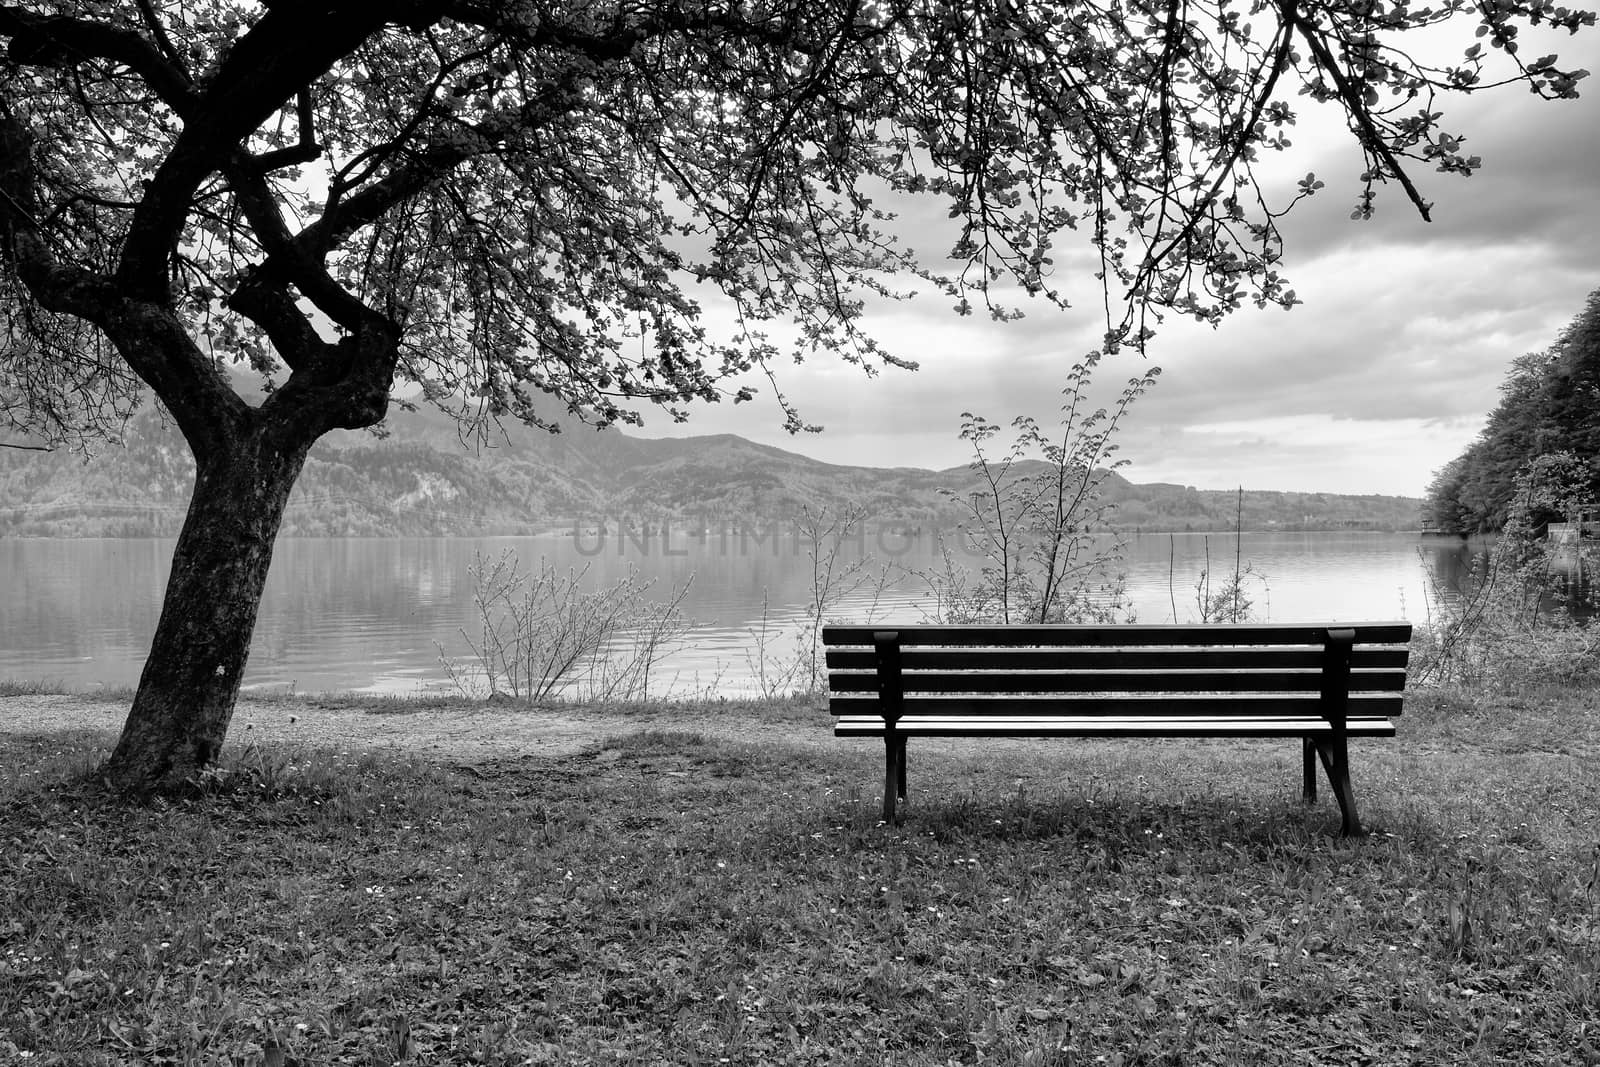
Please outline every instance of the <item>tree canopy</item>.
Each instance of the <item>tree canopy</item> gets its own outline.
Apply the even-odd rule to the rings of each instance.
[[[1588,296],[1585,307],[1550,348],[1514,359],[1501,386],[1501,399],[1476,440],[1461,454],[1436,473],[1428,489],[1427,508],[1439,527],[1468,534],[1499,531],[1511,512],[1522,472],[1543,458],[1562,454],[1574,460],[1565,476],[1578,503],[1600,504],[1600,289]],[[1548,521],[1565,515],[1546,508],[1533,516]]]
[[[1277,200],[1255,178],[1261,152],[1287,147],[1297,96],[1338,108],[1366,158],[1353,215],[1370,215],[1377,188],[1393,181],[1426,217],[1429,208],[1407,167],[1468,174],[1479,165],[1436,108],[1436,95],[1513,81],[1548,97],[1574,96],[1583,72],[1520,53],[1521,30],[1591,25],[1595,15],[1536,0],[1415,7],[1406,0],[1096,0],[1068,5],[1007,0],[400,0],[385,4],[291,0],[61,0],[0,6],[0,317],[0,405],[14,424],[59,440],[115,429],[142,381],[162,401],[197,456],[196,487],[154,646],[111,772],[127,785],[173,782],[214,757],[230,715],[282,506],[311,442],[328,430],[376,425],[402,382],[442,405],[541,422],[532,398],[551,393],[598,422],[632,421],[651,402],[683,418],[692,402],[750,398],[756,377],[786,359],[828,354],[873,368],[912,363],[865,329],[866,308],[913,282],[943,292],[960,310],[1012,315],[1008,294],[1063,302],[1053,272],[1057,241],[1074,230],[1096,251],[1106,294],[1107,348],[1146,337],[1148,314],[1169,310],[1213,321],[1245,302],[1294,304],[1280,269],[1279,215],[1324,184],[1311,174]],[[889,208],[913,195],[936,198],[957,226],[948,255],[918,259],[895,234]],[[1464,18],[1476,29],[1473,44],[1439,64],[1405,35]],[[270,384],[266,401],[247,404],[222,370],[242,361]]]

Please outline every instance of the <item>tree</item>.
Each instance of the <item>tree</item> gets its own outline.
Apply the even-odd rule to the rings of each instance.
[[[1590,473],[1582,488],[1583,495],[1579,502],[1591,506],[1600,501],[1600,418],[1600,289],[1590,293],[1581,312],[1560,336],[1555,347],[1555,357],[1545,389],[1546,431],[1541,452],[1569,451],[1590,465]]]
[[[1600,498],[1600,402],[1600,290],[1590,294],[1584,308],[1550,348],[1514,358],[1501,387],[1501,399],[1477,439],[1463,453],[1437,472],[1428,490],[1428,510],[1444,528],[1468,532],[1491,532],[1507,526],[1522,497],[1521,477],[1528,466],[1543,457],[1568,451],[1588,465],[1580,502],[1592,505]]]
[[[1050,275],[1055,238],[1081,225],[1127,312],[1108,315],[1108,348],[1147,336],[1147,314],[1169,309],[1213,321],[1246,300],[1290,305],[1274,209],[1254,179],[1258,151],[1285,147],[1294,91],[1341,108],[1368,161],[1355,214],[1370,214],[1375,187],[1394,180],[1426,216],[1408,161],[1466,174],[1477,166],[1431,108],[1435,91],[1479,89],[1497,49],[1508,76],[1549,97],[1575,96],[1580,72],[1516,55],[1519,27],[1551,23],[1574,31],[1594,16],[1531,0],[1481,6],[1479,40],[1456,64],[1430,68],[1398,48],[1400,34],[1462,13],[1354,0],[1238,5],[1231,0],[1023,5],[1011,0],[521,0],[398,0],[385,4],[291,0],[44,0],[0,6],[0,305],[6,321],[0,400],[14,425],[62,441],[114,429],[143,382],[167,409],[199,466],[156,637],[107,776],[127,790],[171,788],[214,759],[227,730],[283,505],[312,442],[331,429],[375,426],[403,382],[445,407],[542,424],[532,397],[548,392],[598,422],[637,421],[636,400],[685,416],[689,402],[749,398],[747,379],[781,356],[833,352],[866,368],[913,365],[873,342],[862,316],[897,274],[1004,317],[991,283],[1061,302]],[[873,197],[940,197],[959,226],[948,272],[918,264]],[[263,403],[246,403],[224,371],[249,365],[270,388]],[[708,298],[730,309],[734,327],[719,334],[703,311]],[[765,331],[781,320],[795,323],[787,354]],[[1290,203],[1321,186],[1308,174]],[[804,423],[779,397],[791,430]]]
[[[1469,467],[1470,447],[1468,452],[1451,460],[1434,473],[1425,493],[1424,514],[1437,530],[1447,533],[1463,533],[1470,529],[1471,518],[1461,501],[1463,484]]]
[[[1512,504],[1517,474],[1530,457],[1540,451],[1544,416],[1543,395],[1552,360],[1550,352],[1528,353],[1514,360],[1500,388],[1501,399],[1489,417],[1479,439],[1467,452],[1458,493],[1461,510],[1470,517],[1468,529],[1478,533],[1502,527]]]

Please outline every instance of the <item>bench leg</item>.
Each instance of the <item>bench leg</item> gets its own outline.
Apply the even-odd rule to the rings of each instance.
[[[1310,738],[1303,738],[1303,786],[1302,799],[1305,804],[1314,804],[1317,799],[1316,743]]]
[[[1347,744],[1344,737],[1331,737],[1317,740],[1316,748],[1340,807],[1342,819],[1341,837],[1366,837],[1357,812],[1349,774]]]
[[[885,775],[882,816],[884,822],[892,824],[897,821],[897,799],[902,802],[906,797],[906,741],[904,737],[885,735]]]
[[[902,804],[907,798],[907,786],[906,765],[907,761],[906,750],[906,740],[901,738],[898,745],[897,761],[898,797]]]

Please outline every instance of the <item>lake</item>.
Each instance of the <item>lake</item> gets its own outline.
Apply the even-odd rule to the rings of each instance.
[[[469,572],[475,556],[513,550],[527,567],[546,558],[562,569],[588,566],[587,585],[614,582],[633,565],[661,591],[693,578],[682,609],[696,624],[691,636],[654,668],[652,692],[746,694],[756,689],[756,637],[765,614],[773,657],[792,656],[812,583],[802,539],[772,531],[691,535],[672,528],[651,538],[577,533],[565,537],[420,539],[286,539],[279,544],[264,598],[245,682],[246,688],[413,693],[451,690],[439,647],[461,662],[471,657],[462,630],[474,631],[473,587]],[[0,539],[0,678],[62,682],[75,688],[135,685],[157,620],[173,544],[171,540]],[[1467,550],[1459,541],[1422,541],[1408,534],[1320,533],[1246,533],[1239,546],[1256,619],[1276,621],[1426,619],[1429,573],[1448,584],[1460,570]],[[1144,534],[1127,539],[1124,568],[1137,622],[1197,620],[1195,582],[1209,560],[1214,575],[1231,574],[1236,554],[1233,534]],[[920,620],[931,601],[925,586],[906,580],[877,596],[861,589],[835,614],[860,622],[875,605],[875,619]],[[934,559],[934,537],[883,531],[847,544],[840,558],[867,556],[905,568],[927,567]]]

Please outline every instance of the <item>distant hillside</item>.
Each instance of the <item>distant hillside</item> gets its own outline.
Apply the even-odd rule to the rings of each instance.
[[[552,409],[567,431],[553,435],[518,425],[504,427],[486,447],[466,447],[453,420],[430,409],[392,412],[383,437],[363,432],[337,432],[317,444],[290,502],[283,533],[292,536],[404,536],[522,534],[607,524],[677,522],[710,527],[792,519],[804,508],[861,506],[879,526],[949,526],[960,518],[939,488],[968,492],[977,485],[965,467],[941,471],[836,466],[730,435],[650,440],[588,427]],[[175,428],[152,408],[131,420],[122,445],[104,445],[90,462],[64,452],[43,453],[0,448],[0,536],[171,536],[181,525],[193,479],[193,464]],[[1416,528],[1420,501],[1411,498],[1246,491],[1243,512],[1244,529]],[[1106,495],[1118,505],[1113,525],[1129,530],[1232,530],[1235,520],[1236,494],[1159,483],[1136,486],[1113,474]]]

